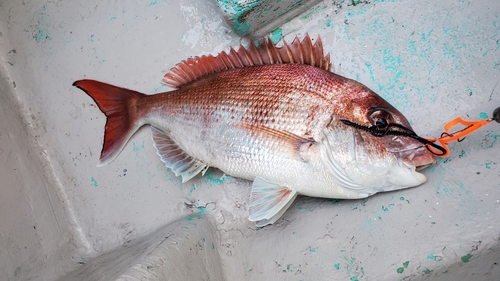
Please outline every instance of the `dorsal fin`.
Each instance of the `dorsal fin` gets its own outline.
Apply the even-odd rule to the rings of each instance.
[[[274,43],[268,38],[264,38],[258,48],[252,41],[248,49],[245,49],[241,44],[237,52],[231,47],[229,54],[224,51],[215,56],[211,55],[191,58],[183,61],[175,66],[169,73],[167,73],[162,81],[169,86],[179,88],[186,84],[209,74],[231,69],[247,67],[248,66],[289,63],[295,63],[312,65],[323,69],[329,71],[331,65],[329,53],[324,57],[322,42],[320,36],[313,45],[311,39],[307,33],[301,42],[297,36],[290,45],[283,41],[283,47],[276,47]]]

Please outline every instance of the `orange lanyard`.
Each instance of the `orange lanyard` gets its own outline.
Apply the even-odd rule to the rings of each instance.
[[[477,121],[469,121],[463,120],[460,116],[447,123],[444,127],[445,131],[440,138],[429,138],[425,139],[429,142],[425,144],[428,150],[435,154],[435,155],[445,157],[449,155],[449,149],[446,144],[453,141],[461,141],[460,139],[482,127],[488,124],[493,120],[500,124],[500,107],[497,107],[493,112],[492,117],[488,119]],[[464,129],[457,131],[453,133],[450,133],[450,129],[459,124],[466,126]],[[434,147],[442,148],[441,153],[439,153]],[[442,147],[440,147],[433,142],[439,142]]]
[[[468,135],[482,127],[490,123],[494,119],[492,118],[484,120],[476,121],[467,121],[461,118],[462,117],[458,117],[447,123],[444,127],[445,131],[440,138],[425,138],[432,143],[439,142],[446,152],[445,153],[441,153],[432,146],[426,143],[427,148],[433,153],[438,156],[447,157],[450,152],[447,143],[454,141],[461,141],[460,139]],[[460,124],[467,127],[454,133],[450,133],[451,128]]]

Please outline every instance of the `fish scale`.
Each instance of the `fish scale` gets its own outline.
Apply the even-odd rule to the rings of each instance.
[[[163,101],[154,101],[165,105],[157,111],[174,112],[180,112],[175,106],[186,106],[192,109],[192,114],[203,116],[209,116],[211,122],[222,115],[228,117],[233,122],[251,122],[268,126],[279,129],[290,130],[296,134],[303,135],[308,131],[317,116],[311,113],[311,108],[324,108],[321,112],[328,112],[332,104],[326,101],[327,97],[318,93],[311,94],[311,90],[297,87],[295,78],[305,79],[298,75],[287,75],[291,78],[280,81],[273,80],[274,84],[265,82],[259,85],[255,82],[258,78],[267,81],[261,67],[256,67],[249,69],[245,69],[245,75],[238,79],[229,71],[218,75],[212,75],[180,89],[180,93],[175,96],[170,95],[162,96]],[[284,71],[281,66],[277,66],[281,71],[286,73],[290,69],[305,69],[306,65],[287,65]],[[238,80],[238,87],[229,87],[225,85],[233,85],[233,80]],[[272,74],[276,73],[275,69],[265,69]],[[313,81],[300,82],[304,84],[316,83]],[[152,99],[161,99],[156,94]],[[318,69],[309,67],[311,72]],[[203,87],[197,85],[202,83]]]

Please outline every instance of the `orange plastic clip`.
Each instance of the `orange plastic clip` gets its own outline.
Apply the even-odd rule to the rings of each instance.
[[[433,153],[439,156],[445,157],[449,155],[449,149],[446,144],[453,141],[458,140],[470,134],[485,125],[489,124],[493,119],[488,119],[477,121],[468,121],[464,120],[460,117],[458,117],[447,123],[444,127],[445,131],[440,138],[425,138],[429,141],[434,143],[436,141],[440,143],[446,152],[444,154],[440,151],[436,150],[435,148],[428,144],[426,145],[429,150]],[[466,126],[466,128],[453,133],[449,133],[450,129],[459,124]]]

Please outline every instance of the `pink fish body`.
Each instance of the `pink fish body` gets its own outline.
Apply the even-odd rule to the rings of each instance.
[[[373,126],[379,120],[411,128],[405,117],[379,96],[360,83],[329,72],[330,65],[329,56],[324,56],[320,38],[313,44],[307,35],[301,43],[297,38],[292,44],[277,48],[267,39],[259,49],[252,44],[248,50],[240,46],[239,51],[223,52],[215,57],[207,56],[190,59],[178,65],[166,75],[164,81],[178,90],[154,95],[147,95],[92,80],[81,80],[73,83],[92,97],[107,117],[104,142],[99,165],[105,165],[116,157],[136,130],[145,125],[151,125],[154,144],[163,162],[186,182],[209,167],[216,167],[229,175],[254,181],[252,188],[248,218],[261,226],[273,223],[284,213],[298,194],[329,198],[363,198],[375,193],[417,186],[427,179],[417,169],[434,163],[434,157],[419,141],[403,136],[389,136],[377,137],[367,132],[342,124],[339,120],[344,119],[360,125]]]

